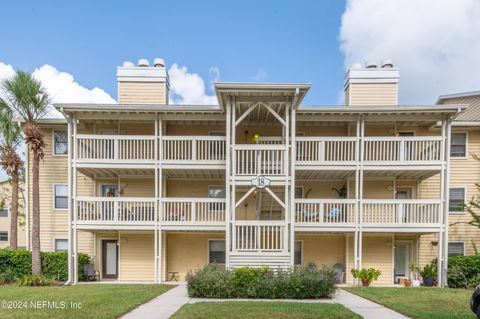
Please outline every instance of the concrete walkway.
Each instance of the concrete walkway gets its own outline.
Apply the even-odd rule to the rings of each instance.
[[[187,291],[185,283],[181,283],[176,287],[171,289],[148,302],[138,307],[121,317],[123,319],[168,319],[182,306],[190,301],[190,297],[188,297]]]
[[[204,302],[246,301],[282,302],[324,303],[337,303],[342,305],[354,312],[360,315],[365,319],[407,319],[409,318],[383,306],[343,290],[339,289],[333,299],[303,300],[280,300],[258,299],[214,299],[190,298],[187,293],[186,283],[181,283],[176,287],[125,314],[121,319],[167,319],[171,316],[185,304],[189,303]]]
[[[407,319],[409,318],[401,314],[383,306],[343,290],[339,289],[335,295],[333,299],[337,303],[341,304],[352,311],[360,315],[365,319]]]

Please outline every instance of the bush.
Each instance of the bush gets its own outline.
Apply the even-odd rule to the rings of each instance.
[[[335,272],[328,268],[317,269],[303,268],[298,267],[291,271],[274,271],[266,267],[260,268],[239,268],[232,271],[228,270],[223,266],[213,265],[209,265],[194,272],[188,273],[186,279],[189,296],[203,298],[261,298],[284,299],[299,299],[322,298],[331,296],[336,290]]]
[[[0,249],[0,274],[9,273],[14,278],[20,278],[31,274],[31,252],[27,250],[20,250]],[[68,273],[67,252],[41,252],[41,259],[42,273],[44,277],[60,281],[66,281],[68,278]],[[79,279],[84,280],[83,271],[83,265],[90,263],[90,256],[79,252],[78,257],[78,263]]]
[[[0,284],[9,284],[14,282],[18,279],[17,278],[14,271],[13,270],[9,268],[4,272],[0,273]]]
[[[448,283],[449,287],[456,288],[470,288],[474,287],[480,283],[480,255],[472,255],[470,256],[459,256],[449,257],[448,262]]]
[[[16,285],[19,286],[49,286],[54,284],[54,280],[50,278],[44,277],[46,276],[32,275],[25,275],[16,281]]]

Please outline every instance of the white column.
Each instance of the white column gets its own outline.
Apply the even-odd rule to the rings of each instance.
[[[72,231],[73,223],[73,216],[74,212],[73,207],[74,207],[73,202],[74,202],[73,195],[73,186],[72,175],[73,177],[72,169],[72,157],[74,144],[75,140],[73,138],[73,121],[69,116],[68,121],[68,190],[69,194],[68,217],[68,260],[67,258],[68,266],[68,282],[73,283],[74,278],[73,277],[73,235]],[[28,224],[27,226],[27,234],[29,231]],[[28,188],[28,182],[27,185],[27,193],[29,193]],[[26,170],[28,172],[28,165]],[[28,209],[26,212],[28,213]],[[28,147],[27,150],[28,153]]]
[[[158,249],[157,252],[157,258],[156,273],[158,273],[157,278],[158,282],[162,281],[163,276],[162,272],[163,266],[166,262],[166,252],[164,255],[164,242],[162,232],[163,204],[163,197],[166,191],[166,183],[163,178],[163,169],[162,165],[163,153],[163,145],[164,123],[161,116],[157,118],[157,132],[156,132],[158,143],[157,161],[155,177],[156,181],[157,190],[155,195],[156,197],[157,209],[156,232]]]
[[[154,279],[155,283],[160,283],[159,276],[159,241],[158,237],[159,206],[158,193],[159,189],[158,170],[159,139],[158,130],[158,115],[155,120],[154,127],[155,143],[154,141],[155,163],[154,176],[155,184],[155,188],[154,195],[155,199],[154,208]]]
[[[72,242],[73,248],[73,283],[76,284],[78,283],[78,243],[77,234],[78,236],[77,229],[77,199],[76,201],[77,193],[77,168],[76,164],[77,154],[77,149],[76,145],[77,137],[77,120],[75,115],[73,118],[73,164],[72,177],[73,183],[72,181],[73,187],[72,191],[73,205],[73,215],[72,213],[73,221],[73,235],[72,239],[73,243]]]
[[[231,144],[232,124],[231,119],[232,105],[230,99],[228,97],[226,112],[226,139],[225,143],[226,161],[225,184],[226,195],[225,214],[225,240],[226,246],[225,250],[226,256],[226,262],[225,262],[227,269],[229,266],[230,255],[231,245],[231,222],[230,224],[231,216],[231,206],[232,198],[230,181],[231,171]]]
[[[235,97],[231,97],[231,134],[231,140],[228,151],[231,152],[231,163],[229,175],[229,179],[231,187],[230,208],[230,217],[231,217],[229,222],[231,226],[231,238],[233,249],[231,250],[235,253],[237,248],[236,241],[236,227],[235,223],[236,217],[236,210],[235,206],[236,200],[236,154],[235,150],[236,142],[236,111],[235,113],[236,102]]]
[[[296,181],[295,176],[296,154],[296,110],[292,105],[291,110],[291,118],[290,147],[291,151],[290,152],[290,186],[290,204],[289,208],[290,212],[290,244],[292,248],[291,259],[291,265],[294,266],[294,257],[295,225],[295,191]]]
[[[363,169],[364,153],[364,141],[363,137],[365,136],[365,120],[362,115],[360,118],[360,133],[359,140],[360,138],[359,157],[360,161],[359,170],[359,203],[360,201],[359,210],[359,215],[358,217],[359,221],[358,244],[358,269],[362,268],[363,243],[363,235],[362,231],[363,217],[363,203],[364,175]]]

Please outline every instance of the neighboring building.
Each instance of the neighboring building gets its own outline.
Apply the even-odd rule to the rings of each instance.
[[[188,271],[212,262],[234,267],[263,265],[285,268],[298,264],[336,265],[344,269],[346,283],[353,283],[349,270],[356,267],[375,267],[383,272],[377,284],[391,284],[409,276],[408,262],[425,262],[426,258],[439,257],[439,268],[444,271],[447,254],[449,149],[450,119],[467,108],[463,105],[397,105],[399,71],[388,61],[381,67],[352,67],[345,78],[345,106],[300,106],[311,84],[302,83],[215,83],[219,105],[168,105],[169,79],[163,60],[156,60],[154,68],[141,60],[138,67],[128,62],[117,69],[119,104],[60,104],[55,106],[67,119],[43,119],[42,128],[49,142],[40,166],[41,250],[70,250],[72,265],[76,263],[76,251],[90,254],[103,280],[140,281],[158,282],[170,279],[175,271],[182,280]],[[434,250],[424,244],[426,235],[438,241]],[[69,275],[76,282],[76,271]]]
[[[0,243],[0,249],[10,247],[10,229],[11,217],[10,213],[11,195],[11,191],[12,187],[9,178],[0,180]],[[23,184],[21,184],[19,194],[19,212],[17,234],[17,242],[18,248],[26,248],[26,234],[25,229],[26,229],[24,213],[24,204],[25,200],[23,196]]]
[[[450,256],[474,254],[477,246],[480,250],[480,228],[466,224],[472,220],[470,213],[466,212],[464,205],[475,196],[480,195],[478,188],[476,184],[480,183],[480,161],[474,158],[480,154],[480,91],[443,95],[438,98],[437,105],[459,104],[468,105],[467,110],[456,117],[452,124],[450,167],[449,218],[449,243],[448,252]],[[436,251],[435,246],[437,239],[432,236],[423,236],[422,241],[422,247],[426,247],[424,256],[426,262],[435,257]]]

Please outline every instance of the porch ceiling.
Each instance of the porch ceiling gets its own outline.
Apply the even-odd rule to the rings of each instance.
[[[84,167],[82,168],[78,168],[79,172],[91,178],[107,178],[128,177],[154,177],[154,169],[146,169],[124,168],[94,168]]]
[[[225,179],[225,169],[164,169],[163,172],[167,178],[189,178],[210,179]]]
[[[354,176],[354,170],[296,170],[296,179],[303,180],[343,180],[350,176]]]
[[[370,170],[372,171],[366,170],[364,172],[364,177],[395,177],[398,179],[403,179],[422,180],[431,177],[441,172],[438,170],[431,170],[427,169],[423,170],[405,170]]]

